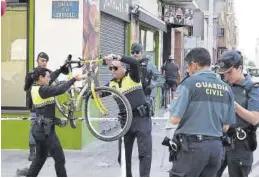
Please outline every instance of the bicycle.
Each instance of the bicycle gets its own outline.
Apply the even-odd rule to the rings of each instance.
[[[125,135],[129,129],[131,125],[132,121],[132,111],[131,106],[127,98],[116,89],[105,86],[99,87],[95,85],[98,84],[97,77],[98,67],[97,63],[106,62],[106,61],[102,59],[94,60],[85,60],[78,57],[79,61],[73,61],[70,54],[65,64],[69,70],[68,78],[72,78],[72,72],[74,68],[81,68],[85,65],[88,69],[85,78],[85,82],[82,87],[77,87],[76,88],[74,84],[67,92],[69,98],[61,99],[61,100],[57,97],[55,98],[56,102],[56,106],[61,113],[67,120],[72,128],[76,128],[75,117],[75,112],[79,112],[81,107],[82,114],[85,114],[84,118],[87,126],[92,135],[101,140],[106,141],[113,141],[117,140]],[[105,121],[109,121],[108,127],[111,127],[111,121],[118,122],[116,125],[111,128],[106,129],[108,125],[105,125],[105,131],[103,131],[100,125]],[[115,115],[107,118],[102,118],[100,122],[96,122],[100,118],[109,114],[115,114]],[[114,133],[114,127],[119,128],[120,131],[113,135],[107,136],[109,134]],[[90,113],[94,113],[95,115],[93,119],[95,122],[91,124],[91,119]],[[117,105],[117,110],[113,108],[107,109],[112,106]],[[75,67],[71,66],[76,63]],[[118,112],[116,115],[116,110]]]

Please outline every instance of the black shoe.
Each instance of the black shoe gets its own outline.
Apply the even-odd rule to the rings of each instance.
[[[16,174],[16,176],[21,177],[22,176],[26,176],[28,174],[29,168],[24,168],[22,169],[17,169]]]
[[[33,161],[35,159],[36,155],[36,147],[37,146],[33,145],[28,146],[30,147],[30,153],[28,159],[29,161]]]

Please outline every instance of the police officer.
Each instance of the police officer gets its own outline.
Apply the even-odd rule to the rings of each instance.
[[[224,75],[224,80],[229,83],[234,94],[235,100],[235,107],[237,122],[235,125],[231,125],[231,129],[227,134],[233,143],[226,147],[226,159],[225,164],[223,164],[217,176],[221,176],[226,166],[228,166],[229,177],[248,177],[249,173],[250,173],[253,161],[253,152],[256,148],[256,126],[259,122],[259,85],[253,83],[249,77],[245,77],[243,73],[243,62],[242,57],[239,52],[234,50],[223,53],[219,62],[220,67],[219,72]]]
[[[118,60],[111,63],[110,69],[114,78],[110,81],[109,86],[115,88],[123,93],[129,101],[131,105],[133,114],[133,119],[131,127],[124,137],[125,148],[126,166],[126,177],[132,177],[131,165],[131,161],[133,146],[135,138],[137,138],[139,157],[139,173],[141,177],[149,177],[150,173],[152,154],[152,144],[151,131],[152,127],[151,122],[150,107],[147,102],[141,82],[140,76],[139,65],[138,61],[131,57],[123,56],[122,58],[118,57]],[[118,160],[120,164],[121,157],[121,139],[119,142],[119,155]],[[128,64],[131,68],[127,71],[126,67],[124,63]]]
[[[60,176],[65,177],[67,176],[65,168],[65,159],[61,144],[56,134],[55,129],[55,102],[54,97],[64,93],[73,85],[75,81],[79,81],[82,76],[78,75],[67,82],[61,85],[54,86],[50,86],[50,71],[46,68],[36,68],[34,73],[35,85],[32,86],[31,91],[32,100],[36,115],[35,122],[32,123],[32,134],[36,142],[36,156],[31,165],[28,172],[27,177],[33,177],[37,176],[47,158],[48,152],[50,152],[55,162],[55,168],[57,176],[60,177]]]
[[[27,97],[27,98],[26,102],[28,107],[31,112],[30,117],[31,125],[30,123],[29,140],[29,151],[30,151],[28,159],[29,161],[33,161],[34,158],[35,160],[36,152],[36,143],[31,131],[32,124],[35,120],[36,115],[35,112],[32,102],[30,91],[31,87],[34,82],[33,78],[34,70],[39,67],[44,68],[46,68],[49,60],[49,56],[44,52],[40,52],[37,57],[37,62],[38,66],[32,70],[28,72],[28,73],[25,78],[25,82],[24,89],[26,93]],[[67,74],[68,74],[68,68],[65,66],[61,66],[61,67],[53,72],[52,71],[50,77],[51,79],[50,84],[54,81],[56,80],[60,73]],[[16,175],[17,173],[17,176],[26,176],[29,170],[27,166],[23,167],[25,168],[17,169]],[[63,127],[65,123],[59,125]],[[56,119],[60,122],[63,122],[59,119]],[[47,155],[50,156],[50,154]]]
[[[235,123],[234,104],[233,94],[229,86],[220,80],[210,69],[211,60],[209,52],[203,48],[194,48],[189,52],[185,58],[190,76],[183,81],[178,87],[171,106],[170,111],[171,114],[170,119],[172,124],[179,124],[175,132],[174,138],[176,138],[178,147],[175,160],[174,160],[172,169],[170,171],[169,176],[179,176],[194,177],[201,176],[210,177],[215,176],[220,166],[223,159],[223,149],[221,139],[223,129],[223,125],[233,124]]]
[[[132,57],[133,57],[138,61],[139,61],[140,68],[141,82],[146,96],[148,101],[152,106],[154,111],[154,99],[151,95],[152,89],[156,88],[157,87],[163,87],[165,82],[165,79],[161,73],[160,73],[155,65],[152,60],[148,56],[144,54],[143,46],[141,44],[137,43],[133,43],[131,47],[131,51]]]
[[[30,92],[31,85],[32,85],[34,81],[33,79],[33,75],[35,68],[33,70],[29,71],[25,78],[25,82],[24,91],[26,91],[27,96],[27,100],[26,100],[28,108],[30,109],[31,113],[30,117],[31,121],[31,126],[33,121],[34,123],[35,116],[35,112],[32,103]],[[31,127],[30,125],[29,140],[29,147],[30,153],[28,159],[30,161],[31,161],[35,158],[36,144],[35,140],[32,135],[31,131]],[[49,60],[49,56],[44,52],[40,52],[37,57],[37,62],[38,66],[36,67],[41,67],[46,68]],[[50,84],[58,77],[60,73],[66,74],[68,73],[68,69],[64,66],[61,67],[61,68],[51,73],[51,79]]]

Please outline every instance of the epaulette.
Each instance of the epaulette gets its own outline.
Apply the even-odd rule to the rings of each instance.
[[[259,88],[259,82],[257,82],[253,84],[253,87],[258,88]]]

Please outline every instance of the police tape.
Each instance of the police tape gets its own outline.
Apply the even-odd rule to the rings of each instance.
[[[1,118],[1,120],[30,120],[30,118],[26,118],[16,117],[3,117],[5,118]]]
[[[30,120],[33,118],[29,117],[3,117],[5,118],[1,118],[1,120]],[[74,120],[84,120],[84,118],[77,118]],[[68,120],[65,118],[60,118],[60,119],[64,120]]]

